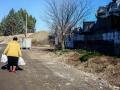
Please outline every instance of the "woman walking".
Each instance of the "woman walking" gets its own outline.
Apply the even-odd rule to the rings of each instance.
[[[21,57],[22,56],[19,43],[17,42],[18,38],[16,37],[14,37],[12,41],[9,42],[6,48],[3,53],[3,54],[7,55],[8,59],[8,67],[10,72],[15,72],[16,70],[16,66],[18,66],[18,61],[19,57]]]

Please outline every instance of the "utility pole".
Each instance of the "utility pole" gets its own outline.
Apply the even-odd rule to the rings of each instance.
[[[25,37],[27,37],[27,13],[26,15],[26,28],[25,33]]]
[[[25,37],[22,41],[22,46],[21,44],[22,48],[29,49],[31,49],[31,43],[32,45],[31,40],[30,38],[27,38],[27,29],[28,31],[27,26],[28,23],[27,22],[27,17],[28,17],[26,13],[26,17],[25,28]]]

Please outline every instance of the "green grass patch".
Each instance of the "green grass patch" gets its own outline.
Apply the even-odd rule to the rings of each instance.
[[[85,62],[89,60],[91,58],[95,56],[102,56],[102,54],[98,52],[94,51],[90,51],[82,49],[71,50],[69,49],[65,49],[63,50],[56,50],[55,53],[56,54],[59,56],[65,54],[69,52],[75,52],[79,53],[80,57],[81,58],[79,58],[81,62]]]
[[[86,53],[84,53],[80,58],[81,63],[82,62],[86,62],[87,61],[91,58],[95,56],[99,56],[103,55],[98,52],[94,52],[96,51],[92,52],[86,51]]]

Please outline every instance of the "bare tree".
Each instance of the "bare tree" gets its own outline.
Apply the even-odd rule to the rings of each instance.
[[[59,3],[58,0],[48,0],[47,3],[47,9],[46,13],[48,18],[47,19],[47,23],[49,23],[49,24],[56,35],[56,36],[62,47],[63,50],[65,47],[64,43],[65,41],[65,37],[67,33],[69,33],[70,30],[77,25],[81,23],[80,22],[84,19],[83,18],[87,16],[90,9],[89,8],[88,1],[86,0],[59,0]]]

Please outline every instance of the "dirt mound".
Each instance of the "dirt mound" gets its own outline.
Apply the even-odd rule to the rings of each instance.
[[[13,37],[17,36],[15,37],[18,37],[18,41],[20,38],[24,38],[26,36],[23,34],[19,34],[19,35],[7,36],[2,36],[2,38],[0,38],[0,41],[5,43],[5,44],[12,40],[13,38]],[[28,33],[27,35],[28,37],[34,33]]]
[[[0,42],[2,42],[4,40],[4,36],[0,36]]]
[[[80,64],[79,55],[80,57],[79,53],[75,52],[69,52],[63,56],[65,58],[65,62],[68,64],[70,64],[76,66],[79,64]]]
[[[86,67],[90,69],[87,69],[91,71],[91,72],[99,74],[100,76],[106,79],[113,85],[119,86],[120,88],[120,59],[116,59],[112,57],[108,57],[102,56],[104,57],[99,57],[91,58],[86,64],[85,62],[85,66],[87,63],[88,66]]]
[[[108,81],[109,81],[110,84],[113,85],[120,87],[120,58],[116,58],[107,56],[95,56],[91,58],[90,57],[87,61],[83,62],[80,61],[80,54],[76,52],[69,52],[67,53],[62,55],[61,57],[63,58],[64,62],[73,66],[74,66],[80,70],[87,72],[96,74],[97,75],[101,78],[106,79]]]
[[[45,45],[49,44],[48,41],[48,37],[49,33],[44,31],[39,31],[41,32],[37,32],[29,36],[31,39],[32,37],[32,41],[33,45]]]
[[[94,57],[90,59],[86,62],[82,63],[81,64],[77,66],[80,70],[82,70],[92,73],[94,73],[100,76],[100,77],[105,79],[110,82],[111,85],[115,85],[119,87],[120,87],[120,59],[116,59],[112,57],[104,56],[96,56],[98,57]]]
[[[44,31],[40,31],[40,32],[33,33],[29,33],[28,32],[27,37],[32,39],[32,44],[36,46],[39,45],[48,45],[49,44],[48,41],[48,37],[49,33]],[[0,40],[2,42],[7,43],[12,40],[14,36],[17,36],[19,38],[17,39],[23,38],[26,36],[23,34],[19,34],[19,35],[7,36],[1,37]]]

